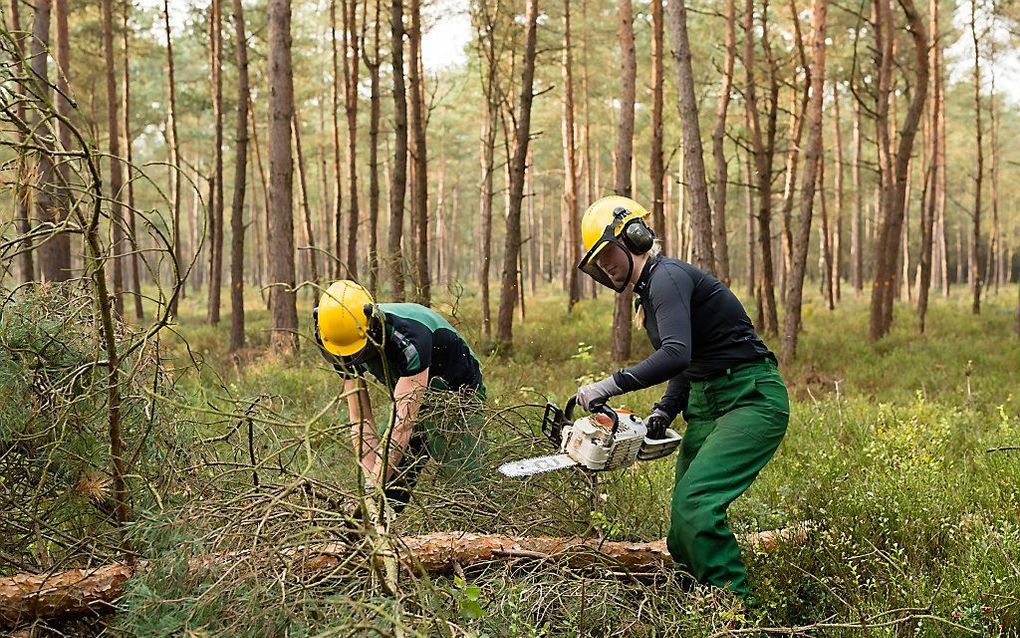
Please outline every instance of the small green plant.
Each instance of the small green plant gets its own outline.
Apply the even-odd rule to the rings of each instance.
[[[467,620],[476,620],[484,616],[486,612],[480,603],[482,590],[480,586],[468,582],[460,576],[456,576],[454,580],[456,599],[460,616]]]

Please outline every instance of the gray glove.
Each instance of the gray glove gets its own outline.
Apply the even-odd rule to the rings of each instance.
[[[622,394],[622,390],[611,376],[601,381],[582,386],[577,391],[576,395],[577,403],[584,409],[589,411],[594,407],[605,403],[610,398]]]
[[[665,438],[665,432],[672,420],[669,418],[668,414],[659,408],[654,408],[651,414],[644,420],[644,424],[647,430],[646,438],[655,439],[661,439]]]

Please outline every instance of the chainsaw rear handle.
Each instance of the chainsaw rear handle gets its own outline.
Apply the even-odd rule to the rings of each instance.
[[[604,402],[600,402],[590,406],[589,414],[602,414],[610,418],[612,425],[610,433],[610,437],[615,437],[619,427],[619,415]],[[577,404],[577,400],[576,395],[569,398],[564,409],[564,418],[569,423],[573,423],[573,411]]]

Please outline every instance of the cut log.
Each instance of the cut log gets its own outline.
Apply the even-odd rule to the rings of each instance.
[[[628,572],[644,572],[658,570],[673,563],[664,540],[649,542],[600,541],[588,539],[539,536],[531,537],[453,532],[438,532],[401,538],[394,546],[399,548],[401,566],[409,573],[445,574],[454,571],[456,567],[469,568],[516,559],[546,560],[578,567],[608,562],[616,569]],[[112,564],[89,569],[75,569],[53,574],[21,574],[0,579],[0,628],[9,628],[40,619],[63,619],[105,613],[113,610],[115,601],[124,594],[126,581],[137,572],[142,573],[152,564],[148,561],[139,561],[134,568],[121,564]],[[299,569],[306,573],[327,572],[349,558],[351,550],[349,545],[333,544],[290,549],[281,554],[301,562]],[[800,524],[792,527],[744,535],[741,540],[749,548],[769,551],[785,542],[798,543],[806,540],[810,525]],[[209,568],[210,560],[195,560],[195,568]]]

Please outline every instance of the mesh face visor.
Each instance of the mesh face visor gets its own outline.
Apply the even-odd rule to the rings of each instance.
[[[630,253],[622,243],[616,238],[614,230],[616,223],[615,221],[606,226],[602,236],[592,247],[582,259],[578,265],[578,269],[586,274],[600,284],[619,293],[624,291],[631,277],[633,269],[633,262]],[[615,244],[628,258],[628,269],[627,274],[622,283],[616,282],[613,278],[598,262],[596,257],[607,248],[611,244]]]

